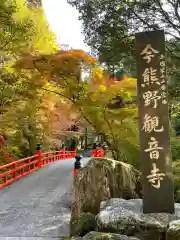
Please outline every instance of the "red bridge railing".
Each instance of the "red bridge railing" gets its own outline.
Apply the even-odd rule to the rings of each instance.
[[[105,156],[105,152],[104,152],[103,148],[99,147],[98,149],[93,149],[92,152],[92,157],[104,157]]]
[[[25,158],[20,160],[14,161],[5,165],[1,166],[0,167],[0,189],[1,189],[15,181],[27,175],[28,174],[33,172],[40,168],[49,164],[56,161],[74,158],[76,155],[76,151],[63,151],[49,152],[43,153],[42,154],[40,150],[37,150],[35,155],[30,157]]]
[[[0,189],[1,189],[15,181],[25,176],[30,173],[31,173],[44,166],[49,165],[49,164],[60,160],[71,159],[75,157],[76,155],[76,151],[65,151],[65,150],[53,152],[49,152],[43,153],[39,150],[37,150],[35,155],[30,157],[25,158],[20,160],[14,161],[5,165],[1,166],[0,167]],[[104,157],[104,150],[101,148],[99,148],[95,150],[92,150],[92,157]]]

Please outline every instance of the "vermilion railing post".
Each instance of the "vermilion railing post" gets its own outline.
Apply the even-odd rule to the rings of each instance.
[[[57,160],[61,160],[61,149],[58,153],[58,156]]]
[[[45,155],[45,165],[47,163],[49,158],[49,154],[47,152]]]
[[[92,151],[92,157],[96,157],[96,151],[98,150],[94,149]]]
[[[62,159],[66,159],[66,154],[65,147],[62,151],[62,157],[63,155]]]
[[[76,155],[76,149],[72,149],[68,157],[71,158],[75,157]]]
[[[6,174],[4,177],[4,182],[5,186],[8,180],[8,176]]]
[[[40,144],[37,144],[36,151],[37,158],[38,162],[38,167],[41,168],[43,164],[42,159],[42,154],[40,148]]]
[[[42,163],[42,157],[41,150],[36,150],[36,153],[38,161],[38,167],[41,168],[43,164]]]
[[[31,170],[31,161],[32,160],[28,159],[28,172],[32,171]]]
[[[13,179],[16,179],[16,163],[14,163],[13,166]]]

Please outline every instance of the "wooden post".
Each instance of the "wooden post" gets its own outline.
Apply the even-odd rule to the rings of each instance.
[[[144,32],[136,34],[136,49],[137,73],[138,77],[137,84],[138,95],[139,115],[140,144],[141,150],[143,194],[143,213],[157,213],[161,212],[174,213],[174,200],[172,174],[172,165],[170,145],[169,122],[168,100],[167,95],[166,61],[165,60],[165,40],[164,31],[160,30],[156,30],[158,31]]]

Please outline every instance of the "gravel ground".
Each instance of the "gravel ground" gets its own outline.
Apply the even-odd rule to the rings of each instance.
[[[72,173],[74,162],[74,160],[68,160],[64,161],[60,161],[43,168],[35,173],[29,175],[19,180],[2,190],[0,190],[0,240],[46,240],[59,239],[63,236],[68,236],[69,232],[70,206],[70,190],[72,186]],[[89,158],[84,158],[85,165]]]

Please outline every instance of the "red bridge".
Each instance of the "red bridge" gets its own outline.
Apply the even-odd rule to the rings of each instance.
[[[0,189],[1,189],[15,181],[27,175],[28,174],[33,172],[39,169],[52,163],[57,161],[69,159],[69,160],[73,159],[76,155],[76,151],[67,151],[63,150],[59,151],[42,153],[40,150],[36,150],[36,154],[33,156],[29,157],[6,164],[2,166],[0,166]],[[104,152],[101,147],[96,150],[92,150],[92,157],[104,157]]]
[[[75,165],[75,159],[76,151],[67,151],[63,150],[55,152],[47,152],[43,153],[39,150],[37,150],[34,156],[28,157],[17,161],[11,160],[13,161],[0,167],[0,217],[0,239],[12,238],[13,239],[55,239],[61,239],[61,237],[68,236],[69,234],[70,208],[72,184],[73,180],[73,172]],[[86,165],[91,158],[87,156],[104,157],[104,151],[100,148],[96,150],[85,152],[83,159],[83,165]]]

